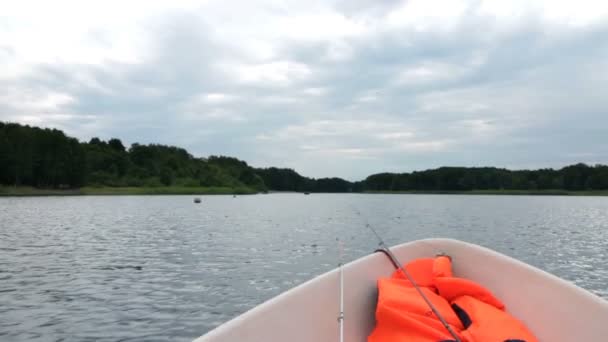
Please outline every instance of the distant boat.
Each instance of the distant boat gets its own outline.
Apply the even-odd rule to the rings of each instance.
[[[304,192],[304,195],[310,195],[310,192]]]
[[[526,264],[485,248],[459,241],[447,239],[430,239],[411,242],[390,248],[402,263],[418,258],[432,257],[441,252],[450,255],[459,265],[454,271],[455,275],[472,280],[486,286],[501,298],[514,316],[522,320],[541,341],[565,342],[574,341],[604,341],[608,335],[608,302],[568,282]],[[344,295],[344,341],[365,342],[374,327],[377,295],[377,280],[381,277],[389,277],[395,270],[389,259],[383,253],[375,253],[343,266],[344,292],[340,291],[340,271],[336,269],[298,286],[222,325],[199,338],[195,342],[260,341],[289,341],[294,342],[317,341],[338,341],[338,323],[340,295]],[[556,322],[569,322],[566,324],[556,324]]]
[[[201,199],[197,197],[198,198],[194,198],[194,203],[201,203]]]

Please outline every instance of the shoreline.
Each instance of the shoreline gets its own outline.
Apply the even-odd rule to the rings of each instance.
[[[24,197],[47,196],[101,196],[106,195],[110,196],[117,195],[125,196],[130,195],[236,195],[256,194],[258,191],[250,188],[242,187],[235,188],[229,187],[181,187],[177,186],[165,187],[84,187],[76,189],[42,189],[31,187],[24,187],[0,186],[0,197]]]
[[[106,196],[149,195],[241,195],[261,194],[265,192],[245,187],[182,187],[178,186],[162,187],[84,187],[76,189],[42,189],[24,186],[17,187],[11,186],[0,186],[0,197],[24,197],[47,196]],[[335,192],[346,194],[408,194],[461,195],[510,195],[533,196],[608,196],[608,190],[592,190],[580,191],[558,190],[479,190],[461,191],[431,190],[425,191],[415,190],[407,191],[374,191],[352,192]],[[295,191],[276,191],[270,190],[266,193],[303,193]],[[311,194],[326,193],[328,192],[311,192]]]
[[[425,190],[427,191],[419,190],[397,191],[365,191],[362,193],[371,194],[424,194],[447,195],[509,195],[532,196],[608,196],[608,190],[586,190],[576,191],[555,189],[553,190],[471,190],[467,191],[451,190]]]

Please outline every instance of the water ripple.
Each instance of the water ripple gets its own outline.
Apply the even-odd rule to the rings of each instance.
[[[346,261],[368,254],[378,246],[364,226],[363,219],[354,214],[353,206],[392,244],[428,237],[450,237],[481,244],[563,277],[607,299],[608,268],[603,261],[608,255],[608,198],[574,197],[449,196],[425,195],[328,195],[274,194],[261,196],[214,196],[206,198],[203,205],[193,205],[190,196],[160,196],[0,198],[0,317],[0,339],[10,341],[188,341],[229,319],[294,286],[334,267],[339,259],[336,238],[343,240]]]

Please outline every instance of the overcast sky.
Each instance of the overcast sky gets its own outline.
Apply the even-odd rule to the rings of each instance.
[[[403,2],[380,0],[311,1],[98,1],[17,1],[3,2],[0,17],[0,120],[57,128],[82,140],[117,137],[127,143],[167,143],[186,148],[197,157],[218,154],[234,156],[256,166],[290,167],[309,177],[338,176],[355,180],[380,171],[409,171],[444,166],[495,166],[513,168],[560,167],[573,162],[608,163],[608,1],[414,0]]]

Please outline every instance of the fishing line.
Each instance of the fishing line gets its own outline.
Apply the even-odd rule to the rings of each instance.
[[[357,214],[364,222],[366,227],[375,235],[379,242],[380,247],[383,249],[392,261],[403,273],[407,278],[435,315],[450,334],[456,342],[462,342],[462,341],[450,326],[445,319],[427,297],[408,271],[400,262],[396,257],[391,250],[385,243],[381,236],[378,233],[369,223],[367,219],[363,217],[357,209],[353,207],[353,209]]]

